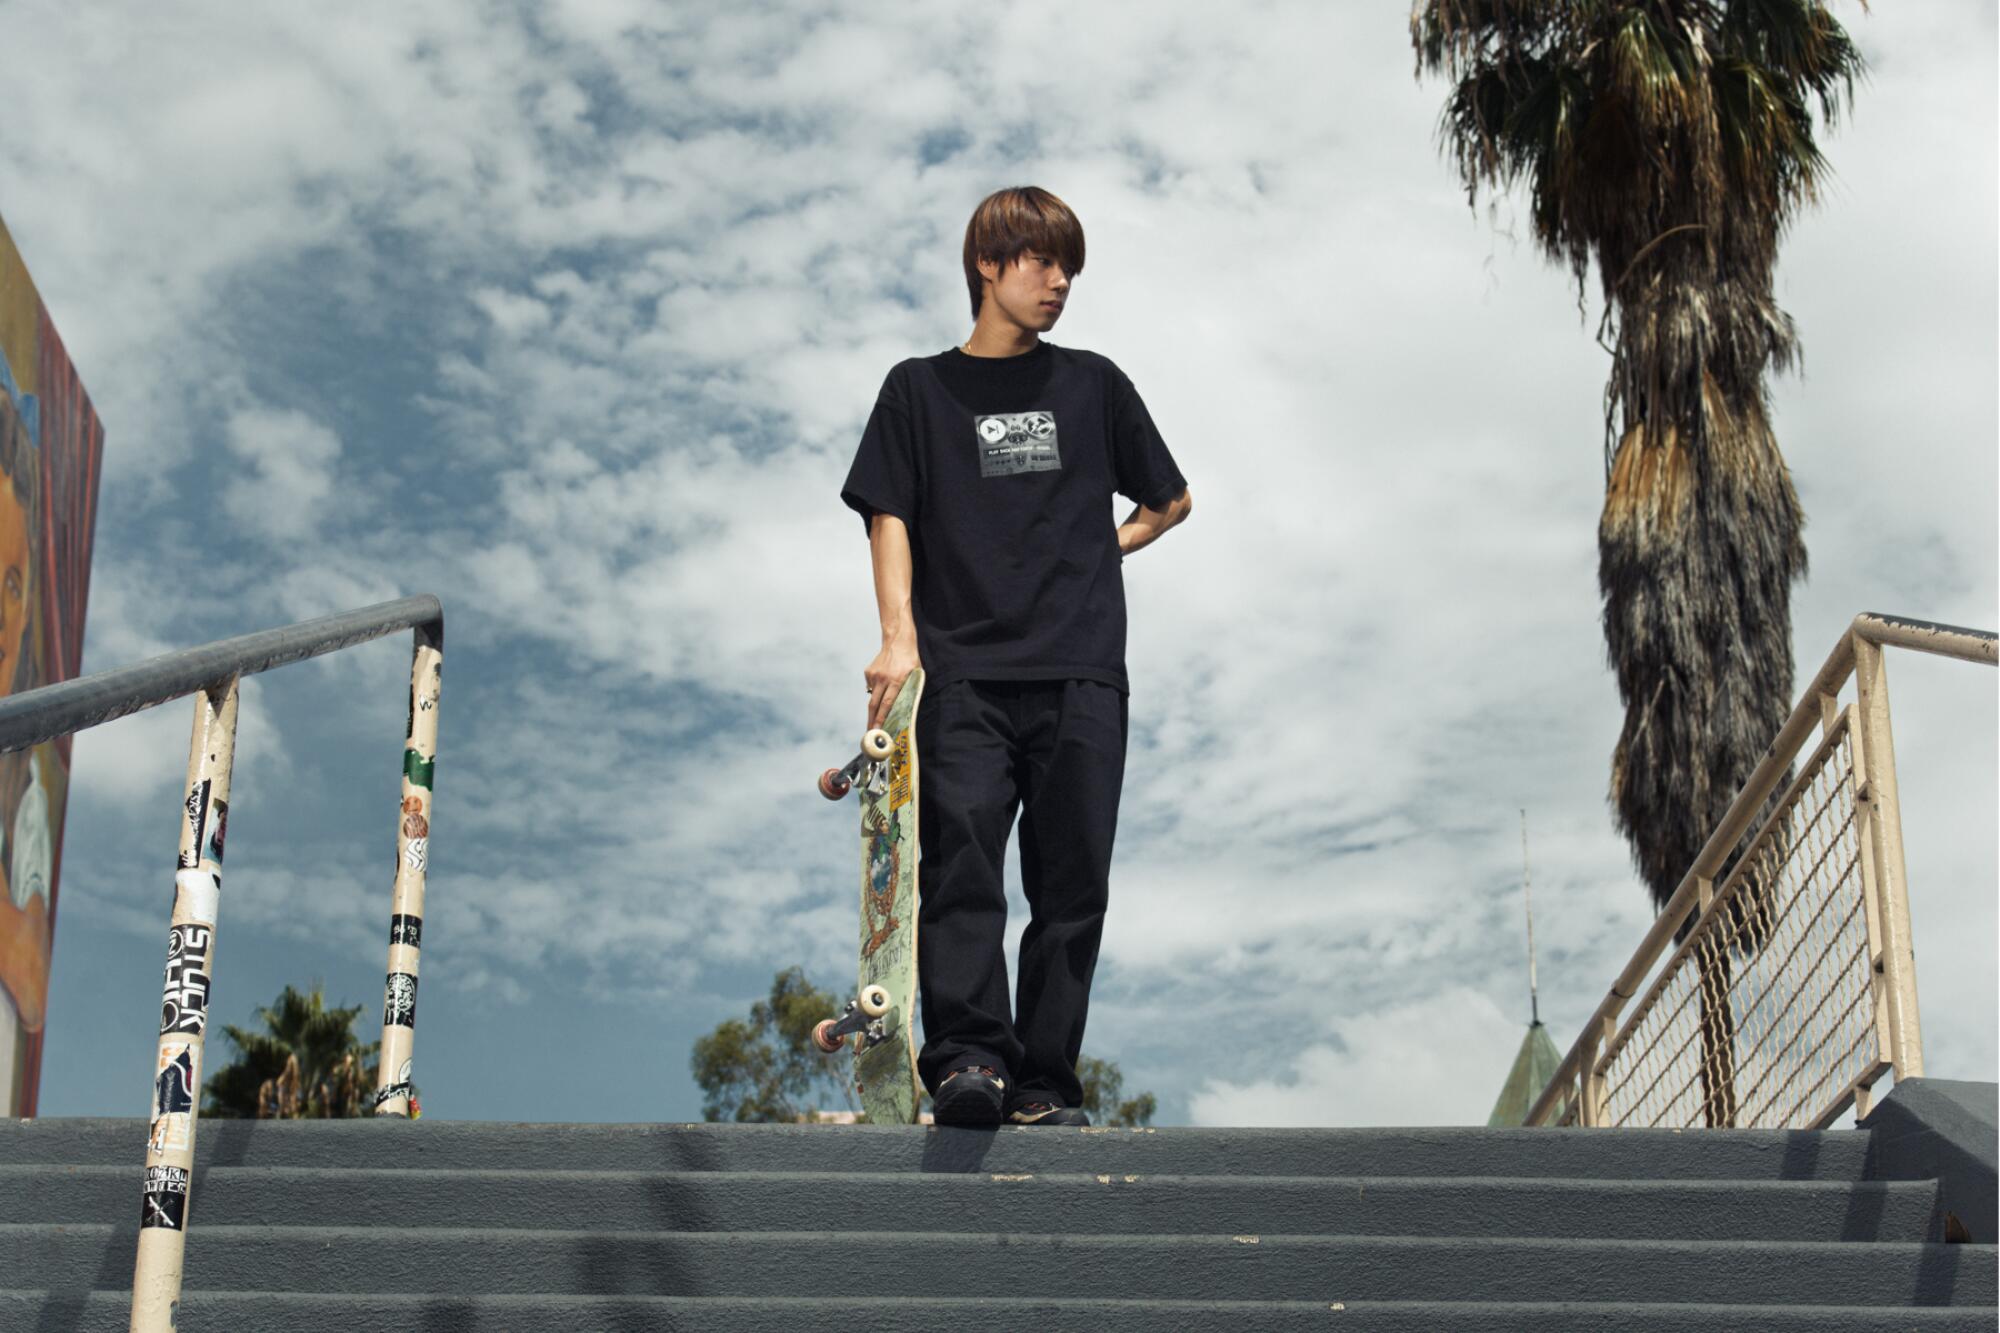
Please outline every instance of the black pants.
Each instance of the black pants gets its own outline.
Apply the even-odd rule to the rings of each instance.
[[[1128,718],[1128,697],[1114,686],[1087,680],[1008,682],[960,680],[926,691],[919,710],[919,970],[926,1041],[919,1058],[920,1076],[933,1091],[947,1071],[964,1064],[992,1064],[1007,1081],[1010,1101],[1039,1094],[1071,1106],[1082,1100],[1076,1071],[1107,900],[1107,883],[1123,776]],[[1007,838],[1019,812],[1022,885],[1032,916],[1020,943],[1017,1001],[1011,1015],[1004,952],[1006,905],[1002,870]]]

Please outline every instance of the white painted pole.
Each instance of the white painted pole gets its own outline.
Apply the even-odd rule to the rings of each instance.
[[[238,681],[232,677],[197,692],[181,830],[145,1163],[145,1174],[129,1327],[132,1333],[169,1333],[174,1328],[182,1283],[186,1229],[191,1217],[191,1183],[201,1084],[201,1066],[209,1003],[238,706]]]
[[[442,639],[440,626],[419,626],[416,631],[410,682],[410,700],[396,828],[396,865],[374,1114],[407,1118],[411,1114],[414,1033],[425,894],[430,845],[442,667]]]

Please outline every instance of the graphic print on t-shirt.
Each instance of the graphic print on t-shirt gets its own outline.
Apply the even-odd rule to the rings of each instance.
[[[984,415],[974,418],[978,437],[982,478],[1016,475],[1020,473],[1061,469],[1054,415],[1048,411]]]

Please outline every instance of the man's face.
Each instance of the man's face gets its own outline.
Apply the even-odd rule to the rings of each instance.
[[[1059,263],[1046,254],[1029,249],[1003,268],[988,261],[980,261],[980,272],[989,282],[985,299],[996,307],[995,313],[1022,330],[1039,334],[1050,330],[1060,317],[1068,296],[1070,280]]]

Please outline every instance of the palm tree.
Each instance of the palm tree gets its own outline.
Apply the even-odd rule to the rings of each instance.
[[[226,1025],[222,1029],[239,1054],[236,1059],[210,1076],[203,1115],[230,1118],[346,1118],[367,1115],[376,1074],[372,1062],[380,1043],[361,1044],[353,1029],[365,1006],[327,1007],[320,984],[307,993],[287,985],[272,1006],[256,1011],[266,1031],[257,1032]]]
[[[1612,357],[1605,397],[1606,494],[1599,532],[1603,625],[1626,717],[1611,763],[1610,802],[1656,906],[1668,899],[1785,719],[1792,697],[1789,591],[1806,570],[1802,511],[1769,421],[1766,373],[1793,365],[1799,351],[1791,318],[1775,303],[1772,278],[1780,235],[1801,205],[1812,202],[1828,169],[1815,141],[1812,102],[1831,127],[1864,61],[1820,0],[1419,0],[1411,20],[1418,69],[1454,80],[1439,131],[1469,194],[1527,184],[1535,236],[1546,255],[1570,268],[1581,294],[1595,262],[1605,307],[1597,335]],[[1725,1070],[1730,1029],[1726,1002],[1704,1016],[1705,1066]],[[1735,1097],[1724,1082],[1706,1079],[1709,1123],[1733,1121]],[[1703,977],[1703,995],[1727,996],[1712,975]]]

